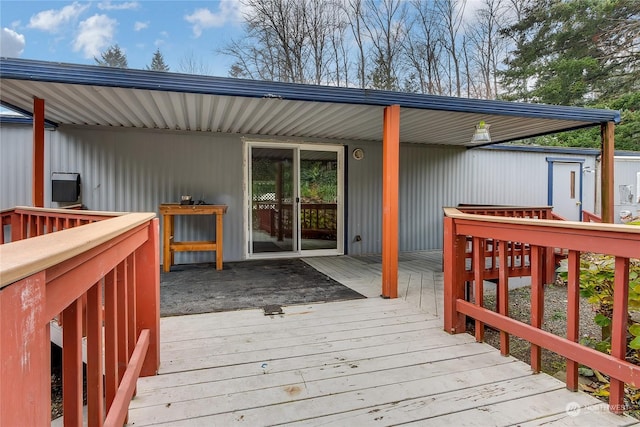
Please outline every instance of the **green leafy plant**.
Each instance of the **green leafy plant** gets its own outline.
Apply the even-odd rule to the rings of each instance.
[[[609,353],[611,349],[611,328],[613,312],[613,301],[615,257],[586,253],[581,255],[580,264],[580,293],[595,309],[594,322],[602,328],[602,336],[600,341],[590,342],[591,346],[600,351]],[[640,311],[640,260],[633,258],[630,262],[628,311]],[[628,316],[628,346],[627,359],[636,362],[640,361],[640,323],[633,320],[633,316]],[[558,270],[559,275],[563,280],[567,280],[567,260],[564,260]]]

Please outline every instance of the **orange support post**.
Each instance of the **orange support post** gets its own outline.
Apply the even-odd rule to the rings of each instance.
[[[156,217],[149,226],[149,239],[135,252],[135,283],[136,293],[135,297],[136,311],[136,340],[144,328],[150,331],[149,346],[141,372],[141,376],[149,376],[156,375],[160,362],[159,330],[160,290],[160,280],[159,259],[159,221]]]
[[[614,223],[614,135],[615,125],[612,121],[601,125],[601,138],[602,142],[601,157],[602,166],[601,183],[601,214],[603,223]]]
[[[51,416],[50,351],[49,321],[44,317],[45,283],[45,273],[41,272],[0,289],[0,361],[0,394],[1,398],[0,409],[0,426],[36,426],[49,425]]]
[[[382,231],[382,298],[397,298],[398,292],[398,210],[399,171],[400,105],[393,105],[384,108],[383,139],[383,189],[382,194],[383,198]]]
[[[44,118],[44,111],[45,105],[44,100],[34,97],[33,112],[33,159],[32,182],[32,203],[34,207],[44,207],[44,153],[45,149],[44,136],[45,125]]]

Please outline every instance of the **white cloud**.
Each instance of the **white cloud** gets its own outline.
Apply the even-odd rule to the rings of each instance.
[[[140,4],[136,1],[128,2],[119,2],[113,3],[109,0],[105,0],[98,4],[98,8],[102,10],[128,10],[135,9],[139,8]]]
[[[105,15],[99,15],[97,14],[79,23],[79,30],[74,43],[74,51],[83,51],[85,57],[90,58],[98,56],[103,48],[111,44],[116,30],[117,21]]]
[[[3,28],[0,34],[0,56],[7,57],[19,57],[22,53],[24,49],[26,43],[24,35],[7,28]]]
[[[136,21],[134,25],[134,30],[136,31],[140,31],[149,27],[149,22],[144,22]]]
[[[70,22],[77,19],[82,13],[90,7],[90,4],[82,5],[76,2],[75,2],[70,5],[68,5],[58,10],[53,9],[42,11],[32,16],[28,25],[28,27],[54,33]]]
[[[196,38],[200,37],[205,29],[217,27],[221,27],[231,22],[235,23],[240,21],[242,17],[242,3],[235,0],[221,0],[219,3],[219,11],[215,13],[206,8],[197,9],[190,15],[185,15],[184,19],[192,25],[193,34]]]

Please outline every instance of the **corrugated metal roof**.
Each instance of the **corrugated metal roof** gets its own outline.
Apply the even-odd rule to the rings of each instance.
[[[492,142],[496,143],[621,120],[618,111],[435,96],[394,92],[258,81],[81,65],[63,64],[29,60],[1,58],[0,63],[1,103],[19,111],[31,113],[34,96],[45,99],[47,121],[61,124],[170,129],[277,136],[347,140],[380,140],[382,136],[382,110],[386,105],[401,105],[401,141],[406,142],[471,146],[470,139],[476,124],[482,120],[491,125]]]

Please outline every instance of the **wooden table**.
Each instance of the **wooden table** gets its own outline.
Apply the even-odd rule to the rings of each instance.
[[[159,209],[163,219],[164,228],[163,231],[163,268],[164,272],[169,272],[171,267],[174,263],[174,253],[184,251],[216,251],[216,270],[222,270],[223,266],[223,216],[227,210],[227,205],[183,205],[176,203],[160,204]],[[174,218],[178,215],[216,215],[216,235],[215,240],[209,241],[188,241],[176,242],[174,239]]]

